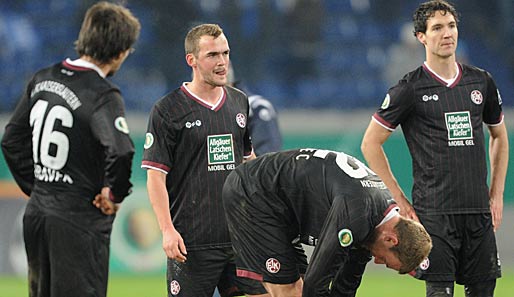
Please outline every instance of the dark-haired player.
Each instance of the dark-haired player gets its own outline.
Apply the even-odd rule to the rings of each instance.
[[[420,67],[405,75],[401,81],[390,89],[380,109],[375,113],[363,139],[362,151],[371,168],[381,177],[406,215],[421,222],[432,236],[434,247],[427,261],[418,269],[416,277],[426,281],[426,296],[453,296],[454,282],[465,286],[466,296],[486,297],[493,296],[496,280],[501,275],[495,240],[495,232],[500,226],[502,218],[504,185],[508,161],[508,139],[502,111],[500,94],[490,74],[482,69],[456,62],[456,51],[458,40],[458,15],[454,7],[445,1],[434,0],[423,3],[416,10],[413,17],[415,37],[425,46],[426,60]],[[413,160],[414,185],[412,191],[412,207],[391,172],[382,145],[400,124]],[[483,129],[483,123],[489,129],[490,187],[487,181],[486,150]]]
[[[230,62],[228,41],[221,28],[215,24],[202,24],[191,29],[185,39],[186,62],[193,70],[193,79],[162,98],[155,104],[150,115],[142,164],[147,171],[147,187],[150,200],[162,233],[164,250],[167,256],[167,278],[168,296],[211,297],[217,287],[221,296],[231,296],[240,292],[256,295],[267,293],[260,283],[237,278],[235,272],[234,256],[221,199],[221,192],[226,176],[245,159],[253,158],[252,146],[247,127],[248,111],[248,99],[242,92],[226,85]]]
[[[223,199],[229,228],[237,258],[237,275],[261,281],[272,296],[355,296],[367,262],[374,256],[375,263],[382,264],[401,273],[410,272],[426,258],[431,248],[431,239],[421,224],[400,216],[395,202],[381,180],[360,161],[343,153],[316,149],[299,149],[263,155],[239,166],[227,177],[223,190]],[[299,236],[301,243],[315,246],[304,280],[300,278],[298,251],[292,241]]]
[[[124,115],[124,105],[119,89],[105,78],[117,72],[130,52],[139,35],[140,23],[126,7],[100,1],[87,10],[75,47],[80,58],[75,60],[69,59],[37,72],[29,83],[11,119],[6,127],[2,142],[2,149],[8,165],[18,185],[30,197],[23,220],[24,237],[29,269],[29,297],[106,296],[107,290],[110,234],[115,213],[120,202],[130,193],[131,185],[129,181],[134,150]]]

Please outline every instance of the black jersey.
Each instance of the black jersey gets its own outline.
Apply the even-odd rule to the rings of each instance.
[[[150,115],[142,164],[143,168],[159,170],[167,174],[167,186],[173,223],[175,227],[181,234],[189,250],[231,246],[221,198],[222,187],[227,175],[248,156],[253,152],[247,124],[249,106],[247,96],[238,90],[227,86],[224,89],[222,97],[216,105],[210,106],[193,94],[184,85],[157,101]]]
[[[315,291],[321,288],[328,288],[327,282],[340,270],[363,271],[369,258],[369,251],[365,250],[365,245],[373,241],[374,230],[393,209],[397,210],[395,202],[381,180],[360,161],[343,153],[316,149],[300,149],[267,154],[239,166],[234,173],[240,176],[242,189],[248,200],[240,203],[250,205],[256,211],[271,209],[272,213],[259,213],[261,221],[269,220],[268,224],[275,224],[275,218],[279,218],[289,233],[289,243],[299,235],[302,243],[316,246],[307,271],[306,277],[309,281],[306,289]],[[350,276],[351,281],[358,282],[361,278]],[[345,262],[352,263],[355,267],[344,267]],[[272,242],[259,243],[272,247]]]
[[[129,193],[132,185],[129,180],[134,147],[129,135],[124,113],[124,105],[119,89],[111,83],[103,78],[94,69],[72,66],[71,61],[67,60],[35,73],[6,128],[2,143],[2,148],[7,162],[17,182],[25,193],[37,192],[43,194],[47,193],[69,197],[66,201],[73,205],[75,197],[92,201],[104,186],[109,186],[119,203]]]
[[[382,106],[373,117],[382,126],[392,131],[400,124],[412,156],[414,180],[412,194],[413,204],[417,212],[429,214],[472,213],[489,212],[487,177],[486,154],[484,141],[483,124],[492,125],[502,124],[503,118],[500,94],[490,74],[478,68],[458,64],[459,74],[452,84],[448,85],[429,69],[425,65],[408,74],[395,86],[390,89]]]

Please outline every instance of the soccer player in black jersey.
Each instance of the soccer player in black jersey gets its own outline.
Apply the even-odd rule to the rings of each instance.
[[[106,296],[107,291],[110,235],[115,213],[123,199],[130,193],[132,185],[129,180],[134,149],[125,119],[124,104],[119,89],[105,78],[118,70],[129,54],[139,35],[140,23],[126,7],[105,2],[99,2],[87,10],[75,47],[80,58],[75,60],[69,59],[39,71],[32,78],[6,127],[2,142],[4,156],[16,181],[25,194],[30,195],[23,221],[24,237],[29,269],[29,296],[46,297]]]
[[[434,247],[429,257],[417,270],[416,277],[426,281],[426,296],[453,296],[454,282],[465,286],[466,296],[493,296],[496,280],[501,274],[494,233],[500,226],[502,218],[504,186],[508,161],[508,139],[502,111],[500,94],[490,74],[482,69],[456,62],[456,51],[458,39],[458,15],[454,7],[445,1],[428,1],[420,5],[413,15],[415,37],[425,46],[426,60],[423,65],[403,77],[398,84],[390,88],[381,108],[374,114],[362,141],[362,151],[369,165],[383,180],[406,215],[421,222],[432,236]],[[400,124],[412,157],[414,182],[411,205],[392,173],[382,146],[391,134]],[[487,181],[486,149],[483,130],[483,123],[489,129],[490,186]]]
[[[267,293],[259,282],[236,278],[234,258],[222,203],[221,192],[226,176],[245,159],[254,158],[247,123],[249,106],[247,96],[239,90],[226,86],[230,51],[227,39],[220,27],[215,24],[202,24],[191,29],[185,39],[186,62],[192,68],[193,78],[159,100],[152,109],[149,120],[142,165],[147,171],[147,185],[149,197],[163,236],[163,248],[168,258],[167,267],[167,280],[168,296],[211,297],[217,287],[221,296],[231,296],[239,292],[255,295]]]
[[[426,258],[431,248],[431,238],[420,223],[401,217],[396,204],[382,181],[360,161],[344,153],[317,149],[298,149],[263,155],[239,166],[227,177],[223,190],[223,199],[229,228],[237,258],[237,275],[261,281],[272,296],[355,296],[367,262],[374,256],[375,263],[382,264],[401,273],[409,273]],[[297,251],[291,241],[299,236],[301,243],[315,246],[303,283],[299,273]]]

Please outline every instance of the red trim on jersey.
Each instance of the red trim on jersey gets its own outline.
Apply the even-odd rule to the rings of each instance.
[[[491,123],[483,122],[486,124],[490,126],[494,126],[499,125],[503,122],[504,119],[504,115],[503,111],[501,112],[499,117],[495,123]]]
[[[62,62],[62,65],[67,68],[72,70],[79,71],[94,71],[93,69],[85,67],[76,66],[69,64],[66,60]]]
[[[384,216],[385,216],[391,211],[395,208],[399,207],[398,206],[397,204],[391,204],[391,206],[390,204],[386,210],[385,209]]]
[[[380,116],[376,111],[374,115],[373,113],[373,118],[381,124],[386,127],[392,130],[395,130],[396,128],[397,127],[388,122],[381,117]]]
[[[146,167],[160,169],[166,172],[169,172],[170,170],[171,169],[167,166],[163,164],[158,163],[150,161],[147,161],[143,160],[142,163],[142,168],[143,166]]]
[[[218,111],[224,104],[225,103],[227,94],[227,91],[224,86],[223,89],[223,95],[220,101],[217,105],[217,106],[214,110],[214,111]]]
[[[223,90],[223,95],[220,101],[214,105],[208,104],[205,102],[198,100],[198,98],[196,96],[189,92],[187,88],[186,88],[182,85],[180,88],[189,98],[195,101],[201,105],[207,108],[212,110],[217,111],[223,106],[226,100],[226,96],[227,92],[224,88]],[[217,107],[215,109],[211,109],[215,106]]]
[[[253,279],[259,281],[263,281],[263,276],[260,274],[246,270],[238,269],[237,268],[236,273],[238,277],[243,277]]]
[[[446,86],[447,84],[446,82],[439,77],[433,72],[424,64],[423,63],[423,67],[426,72],[436,80],[442,84]],[[458,68],[458,72],[457,77],[453,83],[449,86],[447,87],[451,88],[455,87],[460,81],[462,77],[462,68],[460,64],[458,62],[457,64]]]

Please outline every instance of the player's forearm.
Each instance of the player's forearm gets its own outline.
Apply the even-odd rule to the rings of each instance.
[[[401,197],[406,198],[404,193],[396,179],[393,174],[385,153],[381,145],[379,144],[375,144],[363,141],[361,148],[363,155],[367,162],[370,169],[371,169],[379,176],[390,191],[394,198]]]
[[[171,215],[169,209],[169,202],[168,193],[165,184],[165,175],[164,178],[164,182],[161,178],[151,177],[151,173],[148,174],[147,187],[148,195],[154,212],[156,216],[160,229],[163,232],[174,229],[171,218]]]
[[[491,171],[490,193],[491,199],[503,198],[504,189],[507,170],[509,154],[509,147],[507,133],[505,128],[502,124],[502,126],[494,129],[496,129],[492,134],[490,139],[489,152]]]

